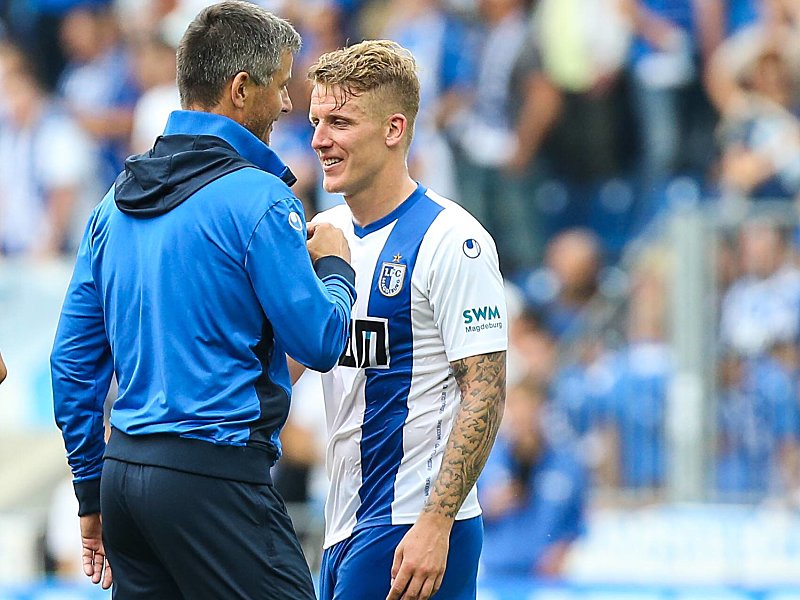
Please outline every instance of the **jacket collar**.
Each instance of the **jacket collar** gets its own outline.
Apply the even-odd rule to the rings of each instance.
[[[289,169],[272,149],[248,130],[230,118],[221,115],[200,111],[180,110],[171,112],[163,135],[173,135],[177,134],[192,135],[208,135],[220,138],[232,146],[242,157],[251,162],[261,169],[281,178]]]

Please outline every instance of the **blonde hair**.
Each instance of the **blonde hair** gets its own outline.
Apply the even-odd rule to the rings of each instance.
[[[416,63],[411,53],[395,42],[387,40],[368,40],[357,44],[324,54],[309,68],[308,77],[313,83],[328,86],[337,86],[342,90],[341,105],[349,99],[371,91],[374,96],[369,108],[372,113],[380,113],[380,117],[397,112],[401,113],[407,118],[407,146],[412,140],[415,120],[419,109],[420,85],[416,70]]]

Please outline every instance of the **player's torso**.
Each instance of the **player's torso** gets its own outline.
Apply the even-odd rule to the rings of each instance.
[[[441,217],[442,207],[423,196],[405,213],[388,222],[382,220],[365,230],[354,226],[348,210],[325,216],[344,231],[351,248],[358,298],[354,306],[350,342],[337,367],[323,376],[329,437],[327,463],[331,486],[326,509],[327,532],[326,546],[347,536],[353,529],[376,524],[413,522],[423,505],[441,463],[441,454],[455,414],[459,397],[428,294],[431,242],[428,236],[432,222]]]

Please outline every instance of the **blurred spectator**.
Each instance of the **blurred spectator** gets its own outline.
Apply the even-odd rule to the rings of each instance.
[[[800,62],[800,43],[797,38],[800,33],[800,4],[791,0],[760,0],[756,17],[741,24],[738,29],[716,49],[709,62],[706,83],[715,106],[724,115],[739,110],[747,101],[746,93],[752,86],[752,80],[757,60],[766,53],[778,53],[792,75],[796,77]]]
[[[779,53],[765,50],[758,58],[753,72],[752,87],[745,106],[738,112],[727,117],[721,129],[722,158],[720,168],[720,184],[724,194],[755,199],[792,199],[800,193],[800,121],[793,112],[792,82],[786,65]]]
[[[321,403],[322,395],[322,385],[319,373],[307,369],[293,386],[291,407],[285,426],[281,429],[280,438],[283,453],[281,459],[272,472],[275,485],[285,502],[290,503],[314,502],[319,505],[324,502],[327,485],[327,477],[324,472],[324,458],[326,438],[326,427],[324,410]]]
[[[509,390],[504,417],[499,434],[478,484],[478,490],[484,518],[484,548],[481,558],[482,576],[499,578],[513,576],[559,577],[562,573],[567,552],[571,543],[583,532],[588,482],[583,465],[570,451],[551,445],[543,434],[543,419],[546,403],[544,388],[537,382],[527,378]]]
[[[610,393],[610,418],[617,446],[618,472],[613,481],[623,489],[658,492],[664,485],[666,462],[665,416],[669,386],[674,374],[670,348],[665,334],[667,313],[665,281],[666,271],[665,257],[653,252],[641,257],[634,270],[627,313],[627,343],[615,353],[612,369],[615,381]]]
[[[666,199],[665,190],[671,178],[680,173],[702,177],[710,163],[715,118],[702,86],[702,77],[710,56],[722,39],[724,28],[723,0],[628,0],[633,14],[636,32],[631,61],[635,113],[641,134],[640,199],[636,227],[643,228],[662,207]]]
[[[513,363],[514,369],[510,369],[509,382],[514,384],[515,378],[519,379],[528,377],[547,387],[551,382],[555,373],[558,357],[558,344],[550,332],[545,328],[540,314],[534,309],[527,307],[511,318],[509,328],[510,363]]]
[[[707,82],[710,93],[723,118],[719,132],[721,155],[719,179],[723,195],[727,199],[741,197],[774,199],[791,198],[800,193],[800,122],[797,117],[800,101],[797,91],[800,80],[800,14],[785,11],[782,0],[770,0],[761,19],[740,31],[718,48],[710,65]]]
[[[726,30],[729,35],[734,33],[758,20],[762,17],[764,0],[727,0],[726,15]]]
[[[612,396],[617,380],[615,356],[607,351],[599,340],[590,338],[573,345],[570,355],[566,356],[555,374],[551,388],[551,395],[553,404],[551,429],[553,441],[563,446],[575,448],[581,458],[591,471],[594,484],[602,488],[617,487],[619,483],[619,446],[617,433],[611,422],[611,412],[614,405]]]
[[[797,492],[800,462],[800,410],[798,406],[796,381],[773,357],[744,358],[730,352],[720,360],[720,395],[718,405],[718,450],[716,470],[716,487],[721,499],[729,501],[760,501],[767,497],[786,497]]]
[[[66,57],[58,42],[60,26],[65,14],[77,6],[108,6],[112,0],[28,0],[0,2],[0,12],[2,16],[3,32],[13,44],[19,47],[38,73],[41,85],[48,93],[54,91],[59,77],[66,64]]]
[[[631,29],[630,18],[620,0],[539,0],[536,18],[539,33],[543,65],[546,72],[561,89],[569,93],[584,93],[593,90],[596,96],[604,95],[610,83],[618,77],[628,51]]]
[[[60,480],[54,489],[50,498],[45,526],[44,544],[45,562],[52,574],[59,578],[76,580],[83,577],[81,549],[81,537],[78,513],[78,504],[73,487],[71,475]]]
[[[308,117],[310,104],[311,86],[306,76],[307,68],[323,53],[334,50],[344,45],[340,20],[341,14],[335,3],[330,0],[303,0],[282,3],[280,14],[294,23],[303,38],[303,46],[295,61],[293,69],[294,75],[289,82],[289,92],[293,105],[292,113],[282,116],[275,126],[270,145],[282,158],[298,179],[292,189],[296,196],[303,202],[307,219],[311,219],[317,212],[343,202],[341,195],[328,193],[322,187],[322,173],[320,161],[311,147],[312,129],[309,125]]]
[[[61,42],[69,60],[59,82],[58,90],[66,105],[83,129],[97,141],[102,160],[100,175],[103,185],[110,185],[122,167],[125,158],[128,154],[133,116],[133,108],[139,94],[133,80],[133,73],[128,51],[119,37],[119,28],[111,7],[78,6],[68,12],[61,24]]]
[[[606,183],[612,178],[621,179],[632,159],[630,127],[623,126],[628,114],[624,68],[631,36],[631,21],[620,0],[540,0],[535,16],[537,39],[545,80],[555,86],[560,109],[543,151],[545,175],[555,179],[565,201],[559,205],[554,194],[542,194],[537,200],[537,209],[544,215],[547,233],[578,226],[591,227],[601,235],[607,248],[616,250],[624,243],[632,204],[632,192],[627,184],[607,187]],[[543,96],[540,91],[531,95],[533,111],[541,110],[538,105]],[[551,109],[546,102],[545,112]]]
[[[152,148],[156,138],[163,133],[169,115],[172,111],[180,109],[180,99],[176,83],[176,49],[160,36],[151,35],[137,44],[134,49],[135,78],[142,93],[134,108],[130,151],[131,155],[142,153]]]
[[[206,5],[212,2],[206,1],[194,8],[190,7],[192,11],[178,17],[177,13],[185,4],[184,0],[113,0],[116,17],[123,39],[128,40],[148,39],[154,36],[168,45],[176,48],[181,35],[194,15]]]
[[[603,303],[599,290],[599,277],[602,264],[601,251],[598,238],[588,229],[570,229],[559,234],[549,242],[546,250],[544,266],[527,277],[523,285],[523,290],[528,300],[541,314],[545,327],[559,340],[576,340],[584,334],[593,318],[593,312],[597,311]]]
[[[772,350],[776,345],[787,344],[796,345],[800,335],[800,272],[793,262],[793,256],[785,234],[774,223],[764,220],[747,223],[742,227],[739,238],[740,266],[740,275],[724,294],[721,307],[721,340],[725,347],[734,352],[746,356],[755,356]]]
[[[381,36],[396,41],[411,51],[416,60],[421,84],[421,92],[419,117],[415,123],[414,137],[409,156],[411,174],[415,179],[423,181],[432,189],[448,198],[457,198],[452,153],[440,128],[450,108],[458,103],[458,98],[467,92],[469,77],[474,67],[471,63],[473,49],[469,45],[466,25],[441,8],[441,0],[401,0],[392,3],[388,16],[388,25]]]
[[[531,42],[531,32],[524,0],[479,0],[481,20],[481,42],[477,57],[477,73],[472,95],[464,95],[464,110],[450,110],[448,131],[453,140],[458,188],[457,200],[483,224],[497,241],[501,267],[507,276],[533,268],[540,254],[542,242],[536,230],[538,224],[532,216],[532,196],[521,173],[509,169],[520,143],[529,143],[529,137],[518,135],[521,107],[526,106],[531,82],[537,71],[530,60],[523,56]]]
[[[322,554],[322,532],[324,519],[322,509],[329,485],[324,459],[327,436],[324,408],[321,404],[322,394],[322,382],[319,373],[307,369],[293,386],[290,411],[286,422],[280,433],[282,458],[271,470],[274,484],[287,506],[306,558],[312,571],[318,570]]]
[[[177,46],[183,33],[195,15],[204,8],[219,0],[116,0],[119,12],[129,21],[133,23],[133,33],[145,31],[153,34],[157,29],[171,45]]]
[[[620,316],[599,308],[607,302],[594,288],[596,297],[583,310],[584,324],[577,337],[562,341],[562,360],[552,384],[553,406],[553,430],[564,443],[576,444],[587,465],[591,467],[595,483],[603,487],[644,490],[657,489],[663,484],[665,462],[664,415],[672,369],[668,343],[665,337],[666,303],[665,295],[666,260],[658,251],[640,254],[633,269],[623,324],[614,322]],[[625,335],[622,345],[611,335],[617,327]],[[573,266],[581,263],[574,257],[566,260]]]
[[[44,91],[27,62],[13,51],[6,49],[1,84],[4,98],[4,111],[0,128],[0,252],[10,255],[52,256],[73,249],[89,211],[88,203],[97,192],[93,184],[96,164],[93,144],[77,125]]]
[[[338,21],[341,25],[340,30],[344,39],[351,40],[353,44],[367,37],[372,37],[369,25],[369,19],[371,12],[377,6],[379,7],[381,3],[373,0],[322,0],[333,8],[336,12]]]

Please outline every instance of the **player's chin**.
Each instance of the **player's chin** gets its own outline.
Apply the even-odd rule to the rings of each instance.
[[[324,190],[328,193],[334,194],[338,194],[343,193],[343,182],[335,177],[332,177],[326,174],[323,177],[322,186]]]

